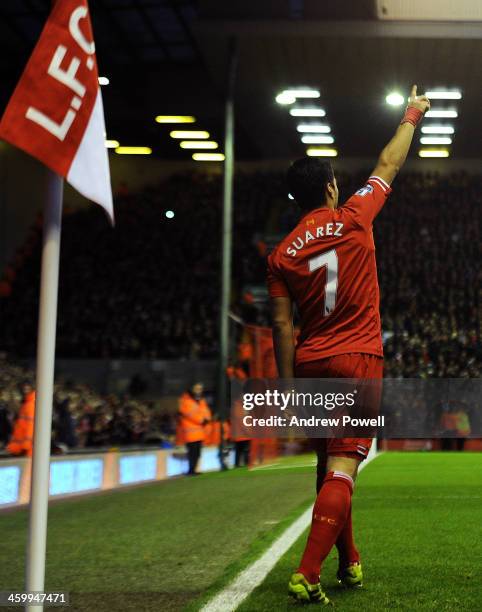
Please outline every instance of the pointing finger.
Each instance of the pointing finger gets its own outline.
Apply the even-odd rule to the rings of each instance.
[[[417,86],[415,83],[412,87],[410,97],[413,99],[415,99],[417,95]]]

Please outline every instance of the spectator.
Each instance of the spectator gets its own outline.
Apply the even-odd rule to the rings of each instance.
[[[54,418],[54,445],[61,445],[68,448],[75,448],[78,444],[78,439],[75,430],[75,422],[71,414],[69,407],[69,399],[67,398],[55,405]]]
[[[0,448],[6,445],[10,437],[12,430],[12,423],[13,417],[8,401],[8,397],[9,397],[7,392],[2,392],[0,395]]]
[[[53,418],[52,439],[54,447],[57,451],[69,448],[80,448],[101,446],[106,447],[145,443],[149,441],[157,445],[163,442],[168,443],[174,439],[173,426],[161,435],[152,429],[155,427],[154,410],[152,403],[128,397],[119,397],[113,396],[103,397],[94,393],[87,385],[69,382],[57,381],[55,385],[55,398]],[[23,400],[21,391],[22,381],[32,376],[32,372],[22,367],[6,361],[0,357],[0,432],[8,442],[13,414],[19,413]]]
[[[116,229],[110,228],[101,211],[92,208],[64,215],[59,294],[57,353],[58,357],[197,358],[215,358],[218,352],[219,284],[219,250],[217,242],[220,231],[222,181],[218,178],[195,174],[185,174],[172,177],[160,187],[149,188],[136,195],[123,191],[116,201]],[[234,218],[233,273],[235,289],[263,275],[264,263],[253,244],[253,227],[263,230],[269,211],[260,204],[279,199],[281,181],[278,175],[260,175],[236,178]],[[36,311],[38,300],[38,263],[40,256],[40,241],[36,241],[16,274],[10,295],[0,296],[3,320],[9,320],[9,325],[0,327],[0,346],[21,357],[35,355]],[[167,220],[164,213],[167,208],[174,209],[175,217]],[[93,252],[84,239],[86,235],[98,247]],[[206,237],[211,241],[206,249]]]
[[[214,358],[218,355],[219,249],[221,180],[216,177],[187,173],[173,176],[160,186],[134,194],[125,191],[116,200],[116,230],[109,229],[102,212],[92,208],[64,216],[62,258],[57,353],[59,357]],[[476,222],[482,202],[482,178],[459,173],[442,177],[432,173],[406,173],[397,178],[396,188],[375,224],[387,377],[437,377],[456,376],[478,377],[481,372],[480,337],[480,272],[476,263],[480,257],[480,225]],[[288,231],[297,218],[285,195],[281,175],[272,173],[236,175],[234,194],[233,294],[251,294],[246,285],[264,285],[264,258],[267,231]],[[33,356],[38,288],[39,240],[32,235],[7,280],[11,283],[11,295],[0,296],[3,318],[10,323],[0,328],[0,346],[23,356]],[[341,175],[339,183],[345,197],[356,191],[367,175]],[[250,322],[265,325],[268,317],[258,303],[252,303]],[[94,253],[83,239],[88,234],[98,247]],[[175,211],[175,217],[169,221],[163,214],[167,207]],[[241,299],[235,299],[234,309],[240,309]]]
[[[441,417],[441,426],[444,436],[442,439],[442,450],[454,450],[463,451],[466,439],[470,434],[470,421],[464,406],[459,403],[455,404],[449,404],[445,405]]]

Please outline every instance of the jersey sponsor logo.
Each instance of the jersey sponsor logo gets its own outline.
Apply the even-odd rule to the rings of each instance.
[[[292,257],[296,256],[298,250],[302,249],[307,244],[311,241],[316,239],[335,236],[338,237],[343,237],[342,231],[344,224],[340,222],[329,222],[324,225],[314,228],[311,231],[307,230],[296,238],[286,249],[286,253]]]
[[[373,192],[373,186],[369,184],[367,184],[356,192],[355,195],[362,196],[362,197],[368,194]]]

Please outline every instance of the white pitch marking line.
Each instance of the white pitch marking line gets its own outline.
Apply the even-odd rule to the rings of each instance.
[[[279,560],[289,549],[311,523],[312,513],[312,505],[278,537],[262,556],[244,570],[230,583],[201,608],[201,612],[234,612],[238,607],[252,592],[255,588],[261,584]],[[360,464],[358,472],[362,470],[366,465],[378,455],[370,453],[365,461]]]
[[[250,471],[260,470],[262,469],[266,469],[273,466],[280,465],[276,463],[272,463],[274,464],[269,464],[258,466],[256,466],[252,468],[250,468]]]
[[[275,465],[275,464],[267,466],[262,466],[254,468],[253,467],[251,471],[260,470],[264,470],[268,471],[272,470],[289,469],[293,469],[305,467],[313,467],[317,464],[314,462],[311,463],[308,463],[292,465]]]

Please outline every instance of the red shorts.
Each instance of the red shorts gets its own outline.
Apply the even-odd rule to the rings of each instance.
[[[334,378],[383,379],[383,358],[375,355],[360,353],[349,353],[328,357],[324,359],[297,364],[295,368],[295,377],[300,378]],[[324,438],[313,440],[318,457],[319,470],[325,471],[321,464],[326,464],[326,457],[330,455],[350,457],[362,460],[366,458],[371,447],[372,438]],[[371,400],[371,404],[378,404],[382,385],[372,388],[377,397]]]

